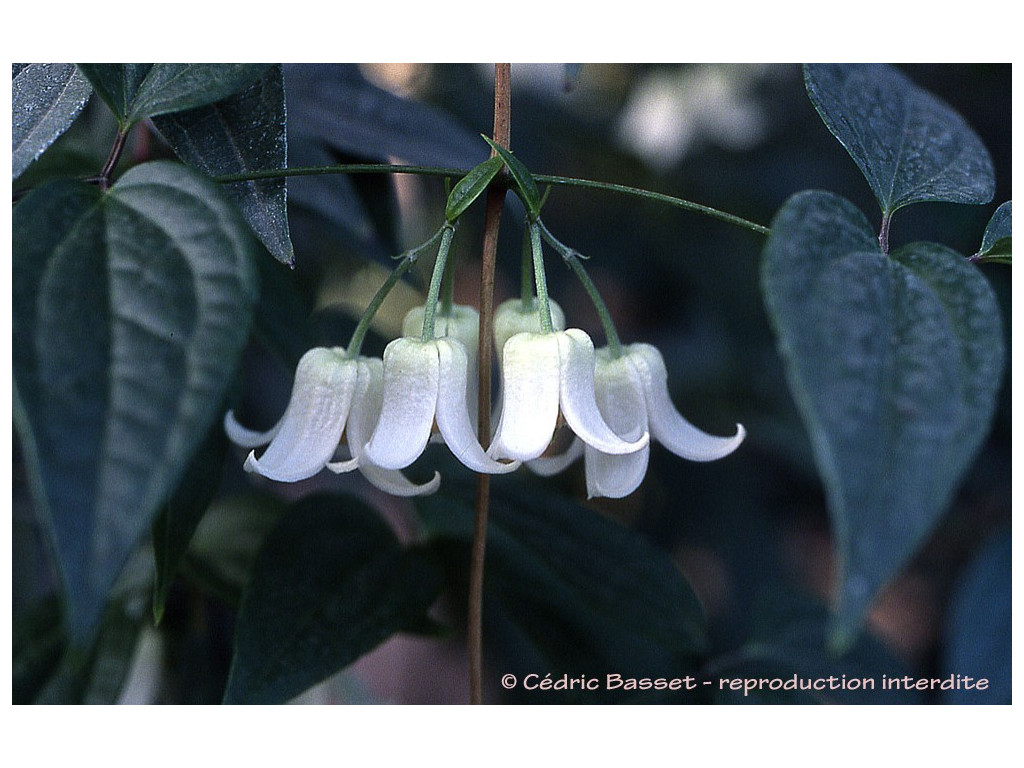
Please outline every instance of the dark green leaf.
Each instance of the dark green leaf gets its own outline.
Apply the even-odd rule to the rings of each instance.
[[[15,416],[40,517],[46,521],[67,591],[69,633],[77,644],[89,639],[115,577],[181,476],[185,466],[213,420],[248,335],[255,289],[251,260],[258,245],[234,208],[219,189],[179,164],[160,162],[134,167],[105,195],[84,184],[68,181],[42,186],[19,203],[13,214],[13,355]]]
[[[1010,237],[999,242],[998,246],[999,250],[1006,249],[1005,255],[999,253],[995,253],[985,256],[976,257],[972,260],[976,263],[994,263],[999,264],[1012,265],[1012,256],[1010,252],[1011,246]]]
[[[255,314],[253,336],[282,360],[289,369],[294,369],[302,355],[319,342],[312,318],[313,308],[312,301],[298,289],[295,271],[275,261],[264,258],[257,261],[257,270],[261,285],[260,298]]]
[[[961,675],[987,679],[989,684],[987,690],[965,689],[944,691],[944,702],[954,704],[1007,704],[1011,702],[1012,620],[1012,539],[1008,532],[993,537],[969,564],[956,583],[947,615],[944,650],[941,668],[942,676]]]
[[[127,680],[145,622],[146,613],[139,605],[133,609],[126,606],[120,610],[111,611],[105,621],[85,679],[81,700],[82,704],[114,704],[118,702]]]
[[[79,71],[88,79],[96,93],[108,106],[121,123],[125,123],[140,86],[153,65],[149,64],[77,64]]]
[[[751,610],[752,633],[740,647],[709,661],[704,674],[714,684],[715,700],[723,703],[762,704],[904,704],[921,703],[918,691],[887,686],[890,679],[909,674],[909,670],[872,638],[862,635],[850,649],[838,655],[829,651],[829,615],[826,608],[785,588],[773,586],[758,591]],[[737,681],[779,681],[774,690],[767,685],[733,688]]]
[[[446,208],[446,219],[452,224],[484,191],[501,169],[504,163],[500,157],[492,157],[476,166],[454,186],[448,197]]]
[[[918,242],[884,257],[865,217],[846,200],[824,192],[803,192],[791,198],[777,214],[763,255],[762,289],[792,392],[810,436],[818,469],[826,489],[842,569],[837,610],[837,643],[850,641],[874,595],[909,559],[937,522],[988,430],[1001,380],[1003,351],[999,312],[993,292],[976,267],[943,246]]]
[[[278,527],[270,534],[258,558],[251,583],[240,605],[234,655],[224,703],[284,703],[357,659],[397,632],[422,623],[422,618],[441,588],[441,575],[431,560],[417,550],[403,550],[390,528],[377,513],[353,498],[319,496],[304,498],[285,513]]]
[[[397,96],[367,82],[352,65],[296,64],[284,68],[288,101],[290,138],[320,143],[347,155],[384,162],[398,162],[450,167],[457,169],[470,168],[486,158],[476,135],[462,126],[454,116],[434,106]]]
[[[73,64],[28,64],[15,71],[12,86],[13,93],[12,112],[12,175],[15,179],[67,129],[85,106],[93,89]]]
[[[383,258],[389,258],[391,254],[385,254],[377,238],[373,222],[351,178],[343,174],[317,174],[290,178],[288,182],[288,201],[290,209],[299,206],[317,215],[340,230],[347,241],[364,253],[373,253]],[[288,150],[290,164],[297,167],[310,166],[323,166],[336,164],[339,160],[329,150],[314,142],[294,140],[290,134]]]
[[[155,117],[153,123],[183,161],[211,176],[239,174],[255,171],[284,169],[287,164],[287,145],[282,66],[276,65],[267,70],[261,78],[244,91],[212,104]],[[251,227],[270,252],[280,261],[291,264],[294,258],[287,217],[285,178],[256,180],[225,185],[225,189],[236,202]]]
[[[59,667],[66,642],[61,623],[60,601],[55,595],[42,599],[19,614],[15,614],[12,623],[12,704],[30,704]]]
[[[991,218],[985,230],[981,247],[975,258],[978,261],[992,261],[1011,264],[1012,238],[1012,201],[1007,201],[998,207]]]
[[[571,501],[549,493],[531,493],[494,483],[488,533],[486,592],[489,606],[485,611],[499,625],[497,630],[520,656],[523,671],[581,674],[622,672],[622,659],[629,659],[631,675],[683,676],[687,664],[706,647],[703,612],[690,586],[668,556],[636,534]],[[473,512],[463,497],[448,496],[443,492],[420,500],[417,505],[429,536],[435,541],[454,540],[467,544],[472,535]],[[445,479],[449,492],[457,486]]]
[[[184,479],[161,510],[152,527],[152,537],[156,570],[152,606],[154,622],[160,624],[171,586],[194,533],[218,488],[228,447],[228,441],[220,420],[216,420],[183,474]]]
[[[995,191],[994,171],[990,156],[982,141],[956,111],[914,83],[893,66],[879,64],[809,64],[804,67],[805,83],[809,97],[824,122],[857,163],[886,215],[910,203],[929,201],[982,204],[991,200]]]
[[[250,579],[253,565],[266,537],[277,523],[285,507],[282,501],[264,495],[243,495],[220,500],[211,505],[194,532],[182,569],[191,582],[228,603],[237,606]]]
[[[14,625],[14,699],[15,703],[108,704],[118,702],[127,679],[145,621],[150,569],[138,567],[142,558],[135,557],[121,580],[104,615],[97,637],[91,648],[69,646],[60,611],[60,602],[55,596],[45,598],[16,618]]]
[[[133,124],[145,118],[173,112],[188,110],[221,100],[247,87],[269,68],[271,64],[78,64],[79,68],[92,84],[97,93],[108,105],[123,124]]]
[[[538,187],[529,170],[507,149],[496,143],[488,137],[484,135],[486,141],[503,161],[508,168],[514,182],[517,193],[533,217],[539,216],[542,200]]]

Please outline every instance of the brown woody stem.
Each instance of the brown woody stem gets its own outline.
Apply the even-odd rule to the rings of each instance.
[[[480,327],[478,353],[478,438],[483,446],[490,443],[491,371],[493,328],[493,294],[499,229],[507,187],[507,174],[503,171],[492,182],[487,192],[482,253],[480,292]],[[471,704],[483,704],[482,674],[483,670],[482,618],[483,584],[490,491],[490,475],[478,473],[475,503],[474,529],[471,550],[468,607],[468,649]],[[496,64],[494,80],[494,112],[493,141],[507,148],[510,143],[510,111],[511,105],[510,64]]]

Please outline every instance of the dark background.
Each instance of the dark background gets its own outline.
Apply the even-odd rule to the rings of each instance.
[[[684,210],[597,190],[554,187],[544,207],[544,221],[557,237],[590,258],[586,265],[610,307],[623,342],[649,341],[664,353],[673,400],[686,417],[710,433],[731,434],[736,421],[747,427],[747,441],[732,457],[708,464],[691,464],[654,445],[645,484],[627,499],[590,502],[595,511],[632,528],[671,554],[702,600],[716,650],[723,657],[792,611],[822,617],[833,587],[835,567],[824,495],[801,423],[789,394],[759,292],[761,235]],[[818,118],[804,91],[799,65],[514,65],[511,148],[533,172],[621,183],[685,198],[767,225],[789,195],[810,188],[831,190],[855,202],[877,225],[878,207],[856,166]],[[296,264],[293,272],[268,260],[264,274],[290,284],[312,321],[307,331],[253,346],[247,358],[239,411],[253,427],[271,424],[284,409],[296,355],[313,343],[345,344],[353,324],[352,274],[367,260],[381,264],[434,229],[443,209],[444,187],[440,178],[359,176],[340,192],[300,178],[289,183]],[[922,677],[948,669],[951,638],[964,631],[950,607],[972,563],[1009,540],[1011,501],[1010,365],[990,435],[942,523],[900,576],[881,594],[868,620],[871,648],[896,668]],[[467,168],[487,155],[476,135],[491,129],[491,67],[467,65],[285,67],[291,165],[387,160],[388,124],[364,137],[351,130],[345,102],[330,103],[332,84],[380,95],[384,90],[437,108],[438,127],[423,125],[424,144],[396,140],[403,162]],[[891,246],[926,238],[968,255],[976,252],[990,214],[1011,195],[1010,66],[917,64],[901,67],[913,80],[959,110],[994,157],[998,193],[991,205],[918,204],[896,214],[891,233]],[[231,657],[232,602],[184,579],[172,595],[164,625],[161,701],[218,702]],[[461,639],[394,642],[373,653],[328,690],[328,700],[458,701],[463,699]],[[53,585],[35,529],[16,446],[14,481],[14,615]],[[547,270],[551,296],[563,306],[570,325],[588,330],[599,347],[604,339],[595,313],[572,275],[551,256]],[[518,290],[522,209],[510,200],[503,221],[496,301]],[[475,304],[481,211],[469,211],[455,244],[461,264],[457,300]],[[93,106],[62,142],[80,155],[85,168],[105,155],[104,113]],[[661,88],[663,99],[649,101],[646,135],[673,131],[659,152],[638,150],[622,127],[640,94]],[[981,266],[1000,299],[1007,342],[1010,336],[1010,267]],[[489,629],[489,663],[496,673],[515,663],[517,650],[493,624]],[[555,488],[581,499],[585,496],[581,463],[554,481]],[[138,131],[132,141],[138,158],[168,153],[157,135]],[[249,485],[233,454],[224,464],[223,496]],[[975,644],[1008,642],[1008,624],[970,627]],[[1009,616],[1008,588],[992,591],[982,613]],[[1009,658],[1002,669],[974,671],[1002,678],[995,700],[1009,700]],[[368,338],[366,353],[380,352],[387,334]],[[997,584],[1009,585],[1009,566],[996,569]],[[407,520],[408,509],[397,503],[387,514]],[[452,600],[449,619],[460,626],[459,601]],[[493,700],[521,700],[493,689]],[[292,496],[314,486],[283,489]],[[517,472],[525,488],[536,480]]]

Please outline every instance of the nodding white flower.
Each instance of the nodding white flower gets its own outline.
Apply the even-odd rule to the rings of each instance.
[[[408,496],[431,493],[438,488],[440,480],[438,472],[427,484],[413,484],[399,472],[375,466],[362,457],[361,449],[379,416],[382,400],[382,360],[364,357],[348,358],[343,348],[313,348],[303,355],[297,367],[291,398],[283,416],[277,424],[266,432],[252,431],[241,426],[231,410],[225,415],[224,426],[228,437],[239,446],[253,449],[269,443],[268,447],[258,459],[254,450],[250,451],[244,465],[246,470],[280,482],[294,482],[311,477],[326,467],[337,473],[358,469],[375,486],[393,495]],[[342,440],[343,434],[347,435],[351,459],[337,462],[331,461]]]
[[[508,458],[526,461],[540,457],[549,448],[560,412],[566,423],[583,442],[609,454],[628,454],[639,450],[649,443],[647,432],[624,439],[615,433],[601,415],[595,397],[595,353],[592,340],[579,328],[549,333],[517,333],[504,343],[501,360],[503,405],[495,437],[488,452],[493,458]]]
[[[525,305],[521,297],[503,301],[494,312],[493,323],[494,348],[500,360],[506,342],[513,336],[520,333],[541,333],[540,304],[536,299]],[[565,319],[563,310],[554,300],[548,299],[553,331],[562,331],[565,327]],[[498,424],[503,407],[504,392],[501,381],[492,408],[491,425]]]
[[[478,396],[476,383],[478,372],[479,312],[469,305],[452,305],[450,313],[442,313],[439,308],[435,321],[435,337],[453,338],[461,342],[465,349],[469,362],[467,373],[467,409],[472,423],[476,426],[478,418],[477,408]],[[401,336],[416,338],[421,335],[426,307],[422,304],[409,310],[403,320]],[[434,434],[431,438],[431,442],[443,442],[439,434]]]
[[[503,301],[494,312],[493,325],[495,348],[500,355],[508,339],[519,333],[541,333],[540,305],[536,299],[526,306],[520,297]],[[565,330],[565,318],[563,310],[554,300],[548,299],[553,331]]]
[[[439,306],[435,319],[435,338],[453,338],[462,343],[471,362],[475,362],[476,353],[478,348],[479,314],[475,308],[467,305],[453,305],[448,313],[442,312]],[[426,308],[423,304],[409,310],[403,320],[401,336],[414,338],[420,336],[424,320]]]
[[[403,337],[393,340],[385,349],[383,359],[383,404],[379,421],[362,453],[375,465],[391,469],[400,469],[409,465],[422,454],[430,438],[435,422],[444,441],[455,456],[466,466],[476,471],[489,474],[511,472],[519,466],[519,462],[506,463],[497,461],[487,455],[477,440],[467,407],[467,383],[469,359],[463,344],[454,338],[442,338],[425,341],[414,338]]]
[[[598,407],[612,429],[625,440],[632,440],[649,431],[652,438],[680,457],[694,461],[711,461],[727,456],[741,444],[746,434],[742,425],[736,424],[736,434],[730,438],[707,435],[679,414],[669,398],[666,369],[661,353],[648,343],[623,346],[621,356],[615,358],[607,348],[596,351],[595,392]],[[611,454],[594,445],[576,440],[563,455],[536,459],[527,465],[540,475],[556,474],[583,454],[588,495],[621,498],[635,490],[643,480],[648,466],[649,446],[627,455]]]

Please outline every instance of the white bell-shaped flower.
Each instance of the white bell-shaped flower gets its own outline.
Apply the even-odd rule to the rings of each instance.
[[[503,403],[496,434],[488,453],[495,458],[509,458],[524,461],[538,458],[548,449],[561,414],[569,428],[585,443],[606,453],[618,455],[636,452],[649,443],[647,432],[625,440],[615,433],[601,415],[595,397],[595,353],[592,340],[579,328],[549,333],[519,333],[509,338],[502,348],[501,366]]]
[[[389,343],[383,355],[383,403],[380,418],[362,453],[375,465],[390,469],[400,469],[413,463],[424,451],[435,425],[451,451],[463,464],[475,471],[489,474],[511,472],[519,466],[519,462],[506,463],[497,461],[487,455],[477,440],[467,407],[468,355],[462,343],[453,338],[442,338],[424,341],[415,338],[401,337]]]
[[[494,347],[500,360],[505,344],[511,337],[520,333],[542,333],[539,301],[535,300],[524,306],[522,298],[513,298],[502,302],[495,311],[493,319],[493,331]],[[555,332],[565,330],[565,318],[563,310],[554,300],[548,299],[552,328]],[[498,423],[503,406],[504,392],[499,379],[499,386],[492,408],[491,425]]]
[[[520,333],[542,333],[539,301],[535,300],[525,307],[521,298],[514,298],[502,302],[494,312],[493,329],[495,348],[500,354],[508,340],[513,336]],[[552,329],[557,332],[565,329],[565,318],[563,310],[554,300],[548,299]]]
[[[467,409],[472,423],[476,426],[478,419],[477,409],[478,395],[476,383],[478,371],[479,313],[475,308],[467,305],[452,305],[450,312],[438,311],[435,320],[435,338],[452,338],[461,342],[466,352],[469,363],[467,373]],[[419,305],[408,311],[403,320],[402,329],[402,336],[415,338],[421,335],[426,309],[425,305]],[[431,442],[444,442],[439,433],[431,436]]]
[[[706,434],[681,416],[673,405],[668,392],[666,368],[660,351],[648,344],[634,344],[623,347],[621,356],[613,357],[607,347],[597,351],[594,377],[596,401],[602,414],[616,434],[628,441],[646,432],[676,455],[694,461],[712,461],[729,455],[743,442],[746,432],[740,423],[733,437],[719,437]],[[646,474],[649,457],[649,445],[629,455],[613,454],[577,439],[563,455],[540,458],[527,463],[531,469],[541,475],[557,474],[583,454],[588,496],[618,498],[626,496],[638,487]]]
[[[435,338],[453,338],[462,343],[472,364],[475,364],[479,335],[479,313],[473,306],[455,304],[449,312],[438,311],[435,317]],[[427,308],[423,304],[409,310],[403,320],[401,336],[413,338],[420,337]]]
[[[283,416],[277,424],[266,432],[249,430],[240,425],[231,410],[225,415],[224,426],[229,439],[243,447],[252,449],[270,444],[258,459],[255,450],[251,450],[244,464],[246,470],[280,482],[294,482],[312,477],[326,467],[336,472],[358,469],[374,485],[390,494],[402,496],[421,495],[435,491],[441,481],[438,473],[427,483],[420,485],[412,483],[399,472],[383,469],[361,460],[360,449],[379,416],[381,401],[381,361],[366,357],[348,358],[343,348],[313,348],[303,355],[297,367],[291,398]],[[346,430],[352,458],[341,462],[331,462]]]

